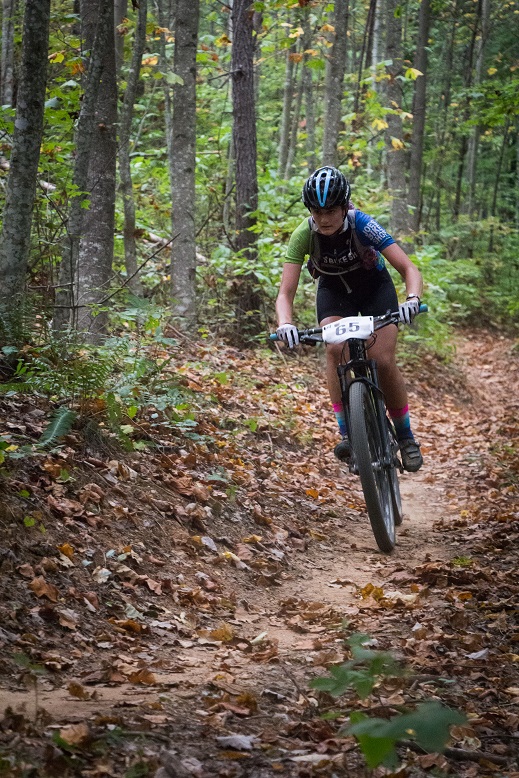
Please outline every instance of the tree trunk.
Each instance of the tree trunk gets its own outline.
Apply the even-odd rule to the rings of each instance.
[[[186,324],[191,325],[196,321],[196,235],[195,212],[196,197],[195,193],[196,139],[196,59],[198,36],[199,0],[177,0],[176,12],[174,63],[174,73],[182,79],[182,83],[175,83],[173,90],[173,157],[172,164],[173,180],[172,203],[173,210],[172,234],[179,237],[172,243],[171,260],[171,270],[173,305],[175,315],[186,320]]]
[[[428,232],[430,220],[434,217],[434,226],[437,232],[441,227],[441,195],[443,188],[442,172],[443,166],[443,153],[445,146],[452,85],[454,43],[459,16],[458,11],[459,0],[456,0],[451,17],[450,33],[445,38],[441,53],[441,60],[444,64],[443,71],[443,81],[440,92],[440,97],[435,111],[434,134],[437,139],[437,151],[431,174],[431,179],[433,183],[431,200],[427,211],[424,229]]]
[[[18,9],[18,0],[3,0],[2,15],[2,35],[1,50],[0,73],[0,99],[2,105],[13,105],[14,89],[14,50],[15,28],[15,20]]]
[[[287,180],[291,177],[296,151],[298,134],[302,103],[303,92],[302,79],[302,73],[299,79],[299,86],[295,94],[295,100],[293,114],[291,120],[291,126],[289,143],[287,160],[286,161],[286,166],[283,177]],[[294,81],[297,82],[297,65],[294,77]],[[302,66],[301,71],[304,70]]]
[[[491,208],[491,216],[496,218],[497,210],[497,202],[499,187],[505,152],[507,145],[510,126],[511,122],[509,117],[507,117],[503,131],[503,135],[497,167],[494,180],[493,194]],[[494,251],[494,229],[491,225],[489,239],[488,252],[491,253]],[[487,262],[487,266],[486,270],[491,274],[491,270]],[[491,283],[494,279],[489,277],[488,282]]]
[[[295,88],[294,80],[295,62],[294,55],[296,51],[296,43],[295,40],[286,52],[285,74],[280,135],[278,147],[278,176],[282,179],[285,175],[289,152],[290,134],[292,110]]]
[[[30,246],[32,216],[36,187],[40,149],[43,132],[43,120],[47,70],[50,10],[50,0],[32,0],[26,3],[23,27],[23,43],[13,145],[8,180],[0,249],[0,274],[2,281],[0,288],[0,305],[2,313],[7,313],[14,328],[22,322],[15,322],[23,294]]]
[[[127,14],[128,0],[114,0],[114,15],[115,37],[116,68],[118,76],[124,63],[124,35],[119,32],[118,28],[122,23]]]
[[[456,223],[460,214],[463,183],[463,177],[466,158],[468,147],[468,136],[464,130],[460,140],[458,159],[458,167],[456,180],[455,199],[453,209],[453,219]],[[472,84],[475,46],[478,26],[477,21],[474,26],[469,46],[468,56],[465,65],[465,72],[464,85],[467,92]],[[466,97],[464,101],[464,108],[462,114],[462,124],[468,121],[470,114],[470,98]]]
[[[303,29],[304,31],[302,44],[303,52],[303,63],[301,78],[301,88],[303,93],[305,109],[306,133],[306,152],[308,172],[311,173],[318,167],[316,153],[315,114],[312,70],[306,65],[310,56],[304,52],[311,48],[312,38],[309,16],[310,6],[305,6],[302,11],[303,15]]]
[[[515,191],[515,223],[517,228],[519,228],[519,116],[515,123]]]
[[[231,131],[231,135],[227,151],[227,171],[225,180],[224,197],[222,212],[222,220],[225,233],[228,237],[234,230],[234,226],[232,223],[232,195],[234,187],[235,174],[234,144]],[[230,12],[228,15],[228,34],[229,40],[233,41],[232,16],[233,0],[228,0],[228,5]],[[231,104],[232,102],[232,78],[230,82],[231,96]]]
[[[476,44],[476,58],[474,80],[474,84],[476,88],[480,84],[482,79],[486,45],[489,37],[489,17],[490,15],[489,0],[481,0],[478,9],[480,13],[481,23],[481,36],[479,40]],[[469,141],[468,152],[468,188],[467,211],[471,215],[474,210],[474,205],[476,185],[477,163],[477,154],[482,127],[478,125],[473,128]]]
[[[250,0],[234,0],[232,15],[233,31],[232,62],[231,66],[233,85],[233,132],[236,166],[236,247],[250,263],[251,270],[238,280],[236,298],[236,329],[240,336],[245,338],[249,335],[256,334],[261,330],[261,319],[259,314],[260,298],[255,288],[254,264],[257,259],[257,247],[255,234],[252,230],[256,223],[255,212],[258,206],[256,119],[255,112],[253,67],[254,45],[251,8]]]
[[[420,224],[420,199],[422,172],[426,111],[427,55],[430,19],[430,0],[421,0],[419,19],[419,31],[414,63],[414,67],[423,74],[416,79],[413,106],[413,131],[411,147],[409,183],[408,202],[412,210],[411,221],[412,230],[418,232]]]
[[[354,103],[354,112],[358,114],[361,102],[361,95],[363,91],[362,82],[362,76],[365,60],[368,67],[371,60],[371,52],[373,36],[373,27],[376,10],[377,0],[370,0],[362,41],[362,46],[359,58],[357,73],[357,84]]]
[[[398,112],[387,116],[388,129],[386,135],[388,186],[391,198],[391,231],[397,236],[402,236],[409,233],[409,222],[406,192],[406,179],[405,175],[407,153],[404,145],[401,114],[402,91],[397,77],[400,73],[402,68],[401,21],[399,13],[399,0],[387,0],[386,58],[392,62],[386,69],[389,76],[386,87],[388,106]]]
[[[324,110],[323,164],[334,166],[337,162],[337,150],[338,140],[341,123],[344,74],[346,66],[348,15],[349,4],[348,0],[335,0],[334,15],[333,13],[334,38],[332,46],[329,51],[326,67]]]
[[[113,46],[113,5],[109,2],[102,2],[99,8],[94,40],[91,49],[75,140],[76,153],[73,180],[77,195],[72,199],[67,226],[67,237],[64,247],[60,270],[59,288],[56,298],[53,325],[55,331],[59,331],[71,325],[76,314],[77,271],[80,241],[85,210],[82,206],[88,187],[89,161],[94,139],[94,132],[96,124],[96,105],[106,52],[110,44],[110,32]],[[97,18],[93,14],[93,20],[88,20],[90,24]]]
[[[135,238],[135,207],[130,160],[130,137],[133,114],[141,66],[141,62],[146,40],[147,0],[140,0],[132,59],[129,71],[126,78],[127,87],[125,91],[119,126],[119,163],[120,191],[123,199],[124,219],[124,242],[126,274],[128,281],[128,287],[133,293],[138,295],[142,294],[142,287],[137,272],[137,256]]]
[[[117,92],[113,3],[101,0],[101,4],[110,4],[111,12],[107,20],[108,40],[103,59],[102,73],[97,96],[92,150],[89,162],[87,191],[90,195],[90,206],[84,213],[80,240],[78,270],[78,293],[77,298],[79,307],[77,329],[87,334],[90,342],[97,342],[106,331],[108,312],[96,310],[96,306],[101,305],[106,295],[112,272],[115,216],[116,170],[117,149],[116,138],[117,110]],[[85,20],[85,29],[90,30],[85,37],[87,46],[93,43],[93,31],[90,25],[91,13],[96,18],[99,13],[99,0],[82,0],[82,16]]]

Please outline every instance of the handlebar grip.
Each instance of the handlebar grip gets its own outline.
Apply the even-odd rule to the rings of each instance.
[[[278,339],[277,333],[270,333],[269,338],[269,340],[273,341],[277,341]]]
[[[419,313],[423,313],[428,312],[428,305],[423,303],[421,303],[419,309]]]

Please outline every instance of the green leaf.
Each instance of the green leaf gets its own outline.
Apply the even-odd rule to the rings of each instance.
[[[227,373],[225,372],[219,372],[221,373],[216,373],[214,376],[215,380],[222,385],[228,385],[229,383],[229,377]]]
[[[38,441],[38,445],[46,446],[52,443],[69,432],[76,418],[77,414],[73,411],[65,406],[60,406],[54,414],[49,424]]]
[[[29,528],[35,526],[36,522],[34,518],[30,516],[25,516],[23,522],[24,522],[24,526]]]

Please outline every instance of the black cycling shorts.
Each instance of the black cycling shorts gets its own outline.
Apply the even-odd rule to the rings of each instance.
[[[382,315],[389,310],[398,311],[398,300],[394,284],[387,269],[378,271],[374,281],[367,284],[361,289],[354,289],[349,293],[340,278],[334,279],[332,283],[328,278],[320,277],[316,300],[317,314],[317,319],[319,323],[328,317],[337,316],[341,318],[349,316],[363,315],[372,316]],[[346,280],[349,274],[345,274]]]

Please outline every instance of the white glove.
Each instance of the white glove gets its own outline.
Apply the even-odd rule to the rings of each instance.
[[[277,338],[285,343],[288,348],[292,349],[299,344],[299,336],[297,328],[292,324],[282,324],[276,331]]]
[[[399,305],[399,311],[400,319],[403,323],[407,324],[411,324],[415,316],[419,313],[420,305],[420,299],[417,297],[412,297]]]

